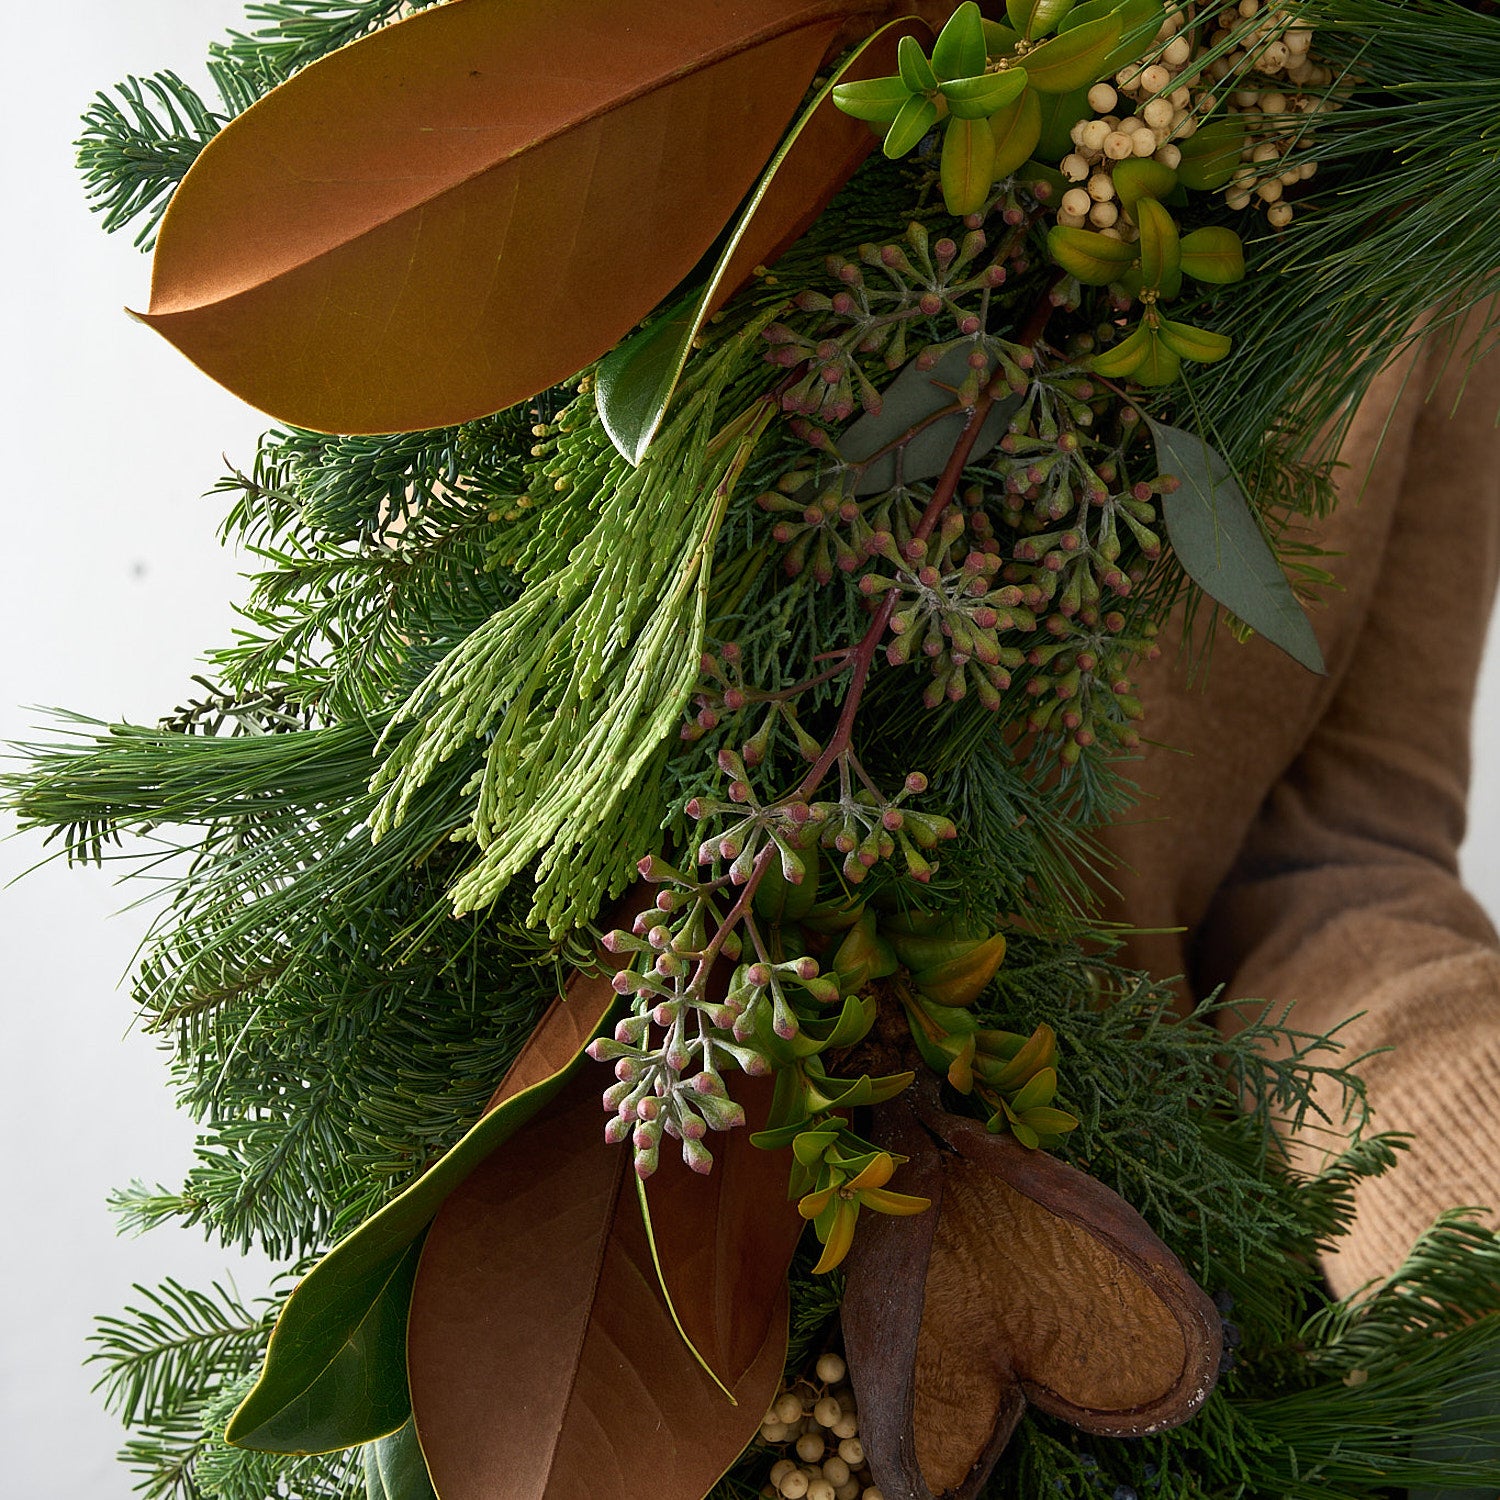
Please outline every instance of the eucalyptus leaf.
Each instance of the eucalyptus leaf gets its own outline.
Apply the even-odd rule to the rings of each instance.
[[[1148,419],[1155,441],[1160,472],[1177,477],[1180,486],[1163,500],[1164,519],[1171,543],[1185,571],[1207,594],[1309,670],[1321,674],[1325,670],[1322,654],[1309,622],[1260,529],[1249,502],[1221,456],[1197,435]]]
[[[365,1447],[362,1452],[367,1500],[437,1500],[412,1419],[399,1430]]]
[[[923,371],[913,360],[883,394],[881,412],[862,417],[847,431],[839,446],[844,460],[860,464],[899,438],[901,434],[953,404],[953,392],[969,374],[968,357],[971,346],[961,344],[948,352],[932,369]],[[909,484],[936,477],[942,472],[969,418],[962,409],[931,423],[900,449],[902,482]],[[1021,400],[1017,396],[997,402],[987,415],[971,454],[976,461],[999,443]],[[896,451],[873,461],[857,481],[854,493],[858,496],[880,493],[897,482]]]
[[[863,88],[891,83],[890,79],[869,78],[872,68],[893,61],[894,40],[922,24],[905,18],[880,29],[855,50],[816,94],[781,143],[741,211],[705,285],[677,301],[653,323],[626,338],[601,360],[596,373],[598,407],[603,425],[620,454],[638,466],[651,445],[679,383],[695,339],[716,307],[732,292],[739,277],[747,271],[745,250],[769,199],[779,186],[793,184],[810,151],[838,178],[843,153],[815,137],[830,120],[842,116],[832,94],[844,83]],[[816,210],[816,192],[803,183],[798,190],[801,211]],[[894,120],[899,108],[878,118]],[[855,110],[857,119],[874,118]]]
[[[274,1327],[260,1378],[230,1419],[225,1440],[235,1445],[264,1451],[294,1453],[334,1451],[381,1438],[399,1428],[410,1413],[405,1360],[407,1317],[421,1239],[430,1221],[457,1186],[557,1093],[609,1016],[615,998],[606,978],[595,976],[573,982],[566,1000],[556,1001],[506,1075],[501,1098],[446,1155],[394,1200],[329,1251],[293,1290]]]

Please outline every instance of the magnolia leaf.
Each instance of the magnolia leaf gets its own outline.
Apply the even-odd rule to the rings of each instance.
[[[924,370],[912,360],[883,394],[880,412],[863,416],[849,428],[839,444],[842,458],[857,465],[872,459],[856,481],[854,493],[861,496],[889,489],[897,483],[897,451],[880,453],[907,431],[955,403],[954,391],[971,372],[967,361],[972,346],[961,345],[948,351],[932,369]],[[926,426],[900,448],[900,479],[909,485],[941,475],[969,419],[968,411],[958,410]],[[971,453],[976,462],[1003,439],[1009,420],[1019,406],[1019,396],[998,402],[990,410]]]
[[[412,1420],[408,1420],[399,1430],[365,1447],[362,1453],[367,1500],[437,1500]]]
[[[1055,29],[1073,7],[1073,0],[1006,0],[1006,11],[1011,24],[1024,39],[1034,41]]]
[[[1324,672],[1323,655],[1308,621],[1259,526],[1248,501],[1223,458],[1197,435],[1148,419],[1155,441],[1160,473],[1178,478],[1179,488],[1163,497],[1163,513],[1168,534],[1181,566],[1206,593],[1313,673]]]
[[[176,192],[160,230],[147,321],[222,385],[281,420],[322,431],[381,432],[454,424],[507,407],[571,376],[610,348],[683,280],[725,226],[773,152],[835,33],[860,0],[527,0],[459,0],[423,10],[313,63],[231,122],[208,144]]]
[[[260,1378],[230,1419],[225,1438],[235,1445],[267,1451],[299,1453],[333,1451],[380,1438],[401,1426],[410,1411],[404,1372],[406,1316],[420,1236],[447,1197],[472,1170],[534,1115],[560,1088],[607,1017],[617,998],[606,976],[574,977],[564,999],[556,1000],[511,1067],[482,1119],[424,1175],[325,1255],[292,1292],[274,1327]]]
[[[735,1351],[734,1405],[685,1344],[659,1289],[626,1150],[603,1141],[596,1079],[577,1077],[541,1116],[476,1171],[443,1207],[426,1240],[413,1299],[408,1341],[409,1372],[417,1427],[437,1493],[449,1500],[631,1500],[700,1500],[753,1437],[779,1385],[786,1344],[786,1272],[795,1230],[778,1226],[797,1217],[786,1197],[787,1157],[743,1192],[725,1147],[714,1171],[725,1179],[719,1190],[665,1154],[650,1189],[665,1273],[673,1278],[676,1311],[700,1347]]]
[[[1221,1322],[1214,1306],[1134,1210],[1104,1185],[1073,1168],[940,1110],[933,1079],[876,1117],[876,1139],[883,1148],[910,1158],[902,1170],[902,1188],[932,1200],[925,1214],[864,1220],[849,1257],[842,1323],[867,1459],[881,1492],[914,1500],[971,1500],[981,1491],[1028,1404],[1089,1433],[1136,1437],[1181,1423],[1198,1410],[1212,1390],[1221,1351]]]
[[[1043,42],[1025,55],[1024,65],[1032,86],[1045,93],[1070,93],[1094,82],[1105,69],[1107,59],[1119,40],[1120,24],[1117,16],[1109,15],[1083,24]]]
[[[606,355],[597,369],[597,397],[601,419],[614,444],[631,463],[639,464],[653,440],[678,385],[695,340],[708,319],[761,264],[769,263],[808,226],[871,151],[876,141],[858,121],[878,118],[893,119],[909,95],[899,80],[880,76],[894,67],[898,38],[928,30],[921,22],[909,19],[891,23],[860,46],[821,89],[781,144],[743,210],[706,283]],[[878,116],[849,107],[843,90],[888,89],[893,84],[901,93],[889,115]]]

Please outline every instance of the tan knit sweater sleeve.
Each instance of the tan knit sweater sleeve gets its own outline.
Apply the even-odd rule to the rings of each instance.
[[[1345,451],[1348,494],[1322,540],[1345,555],[1333,565],[1345,587],[1314,619],[1331,667],[1326,680],[1300,675],[1263,643],[1218,642],[1205,691],[1189,688],[1176,664],[1161,664],[1146,693],[1157,743],[1140,764],[1146,803],[1134,822],[1110,836],[1123,861],[1110,914],[1144,926],[1182,925],[1181,939],[1143,941],[1134,956],[1161,972],[1184,972],[1197,995],[1224,983],[1232,996],[1296,1002],[1295,1023],[1321,1032],[1361,1013],[1343,1035],[1358,1050],[1391,1048],[1364,1066],[1379,1128],[1410,1132],[1414,1144],[1399,1170],[1361,1188],[1358,1227],[1328,1273],[1340,1293],[1391,1270],[1438,1211],[1454,1205],[1500,1205],[1500,950],[1493,927],[1458,880],[1456,854],[1464,832],[1472,697],[1500,559],[1500,359],[1481,365],[1463,386],[1464,365],[1431,348],[1387,375],[1365,403]]]

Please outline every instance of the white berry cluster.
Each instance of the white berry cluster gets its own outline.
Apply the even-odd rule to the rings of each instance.
[[[782,1391],[768,1409],[759,1432],[763,1443],[791,1451],[775,1461],[761,1493],[764,1500],[884,1500],[883,1494],[871,1481],[861,1441],[853,1392],[845,1383],[847,1370],[844,1359],[831,1351],[818,1358],[814,1379],[802,1378]]]
[[[1056,222],[1069,227],[1087,227],[1128,244],[1139,232],[1121,213],[1112,176],[1116,163],[1134,158],[1151,158],[1174,171],[1182,161],[1181,145],[1210,113],[1243,117],[1246,133],[1241,165],[1224,194],[1231,209],[1265,208],[1270,224],[1280,228],[1291,221],[1292,205],[1284,200],[1286,189],[1313,176],[1317,163],[1306,154],[1311,138],[1307,117],[1337,106],[1326,94],[1333,75],[1312,56],[1313,31],[1279,9],[1262,7],[1261,0],[1239,0],[1221,8],[1187,5],[1169,9],[1144,62],[1128,64],[1110,81],[1097,82],[1087,93],[1093,117],[1076,123],[1071,132],[1073,149],[1059,165],[1071,185],[1060,198]],[[1295,147],[1297,162],[1283,166],[1283,160]]]

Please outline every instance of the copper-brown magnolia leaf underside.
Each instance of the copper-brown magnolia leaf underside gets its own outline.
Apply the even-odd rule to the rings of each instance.
[[[881,0],[452,0],[329,55],[268,95],[212,139],[177,191],[160,231],[147,321],[217,381],[280,420],[323,431],[382,432],[451,424],[502,409],[570,376],[605,352],[682,281],[725,225],[771,155],[832,40],[852,18],[895,8]]]
[[[843,1311],[844,1333],[861,1414],[861,1433],[877,1484],[889,1500],[966,1499],[979,1492],[1029,1403],[1088,1432],[1133,1437],[1179,1424],[1197,1411],[1213,1387],[1221,1350],[1221,1324],[1210,1301],[1134,1210],[1104,1185],[1056,1159],[940,1111],[930,1099],[898,1102],[882,1112],[883,1144],[913,1158],[903,1170],[903,1188],[933,1198],[931,1211],[911,1218],[879,1218],[856,1238]]]
[[[598,1077],[585,1072],[451,1197],[430,1230],[418,1272],[408,1332],[408,1367],[418,1432],[437,1493],[447,1500],[699,1500],[750,1441],[779,1384],[786,1345],[786,1271],[801,1223],[786,1198],[786,1158],[750,1147],[748,1128],[717,1139],[715,1173],[706,1181],[667,1156],[651,1184],[651,1209],[664,1269],[682,1325],[727,1381],[736,1405],[694,1358],[663,1299],[637,1199],[629,1149],[604,1143]],[[762,1115],[767,1102],[758,1086],[746,1107]]]

